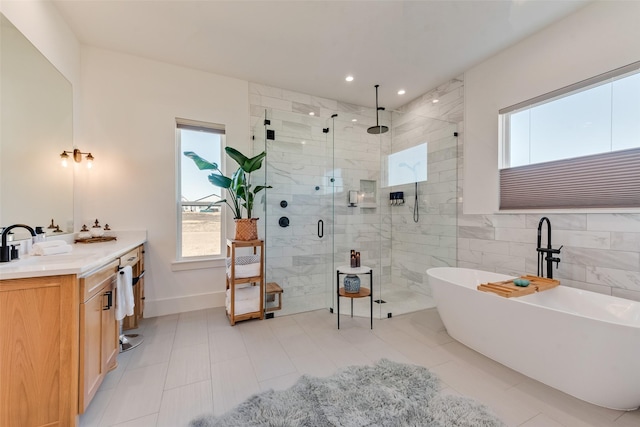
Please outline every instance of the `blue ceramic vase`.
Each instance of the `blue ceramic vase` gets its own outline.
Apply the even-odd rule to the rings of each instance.
[[[356,275],[347,275],[344,279],[344,284],[345,292],[348,293],[359,293],[360,287],[360,278]]]

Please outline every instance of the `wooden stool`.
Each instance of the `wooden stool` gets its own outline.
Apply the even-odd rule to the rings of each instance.
[[[265,312],[269,312],[279,310],[282,308],[282,298],[283,290],[277,283],[273,282],[266,283],[266,289],[265,293],[267,296],[267,301],[269,301],[269,296],[273,296],[275,302],[275,298],[279,299],[278,300],[278,305],[274,307],[269,307],[265,308]]]

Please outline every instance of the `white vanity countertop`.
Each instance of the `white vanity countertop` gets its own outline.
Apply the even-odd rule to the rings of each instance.
[[[83,275],[104,265],[123,255],[146,241],[146,231],[116,232],[117,240],[98,243],[72,243],[73,249],[72,253],[42,256],[35,256],[31,255],[23,256],[18,260],[0,264],[0,280],[72,274]]]

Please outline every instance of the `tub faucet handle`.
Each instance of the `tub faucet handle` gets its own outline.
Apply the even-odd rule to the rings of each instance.
[[[549,257],[549,260],[556,263],[556,269],[558,269],[559,268],[560,258],[556,257]]]

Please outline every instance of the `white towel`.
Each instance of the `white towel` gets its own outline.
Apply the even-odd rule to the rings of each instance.
[[[116,301],[115,316],[117,321],[121,320],[126,316],[134,315],[134,306],[135,306],[133,293],[132,276],[132,270],[131,266],[125,266],[119,271],[116,288]]]
[[[44,256],[51,255],[68,253],[72,252],[73,248],[72,246],[64,243],[64,241],[62,245],[50,246],[42,246],[42,244],[49,242],[41,242],[33,245],[32,250],[32,254],[38,256]]]
[[[260,286],[249,286],[245,287],[236,287],[234,306],[234,315],[238,315],[258,311],[260,310]],[[227,313],[231,312],[230,290],[226,290],[226,299],[225,304]]]
[[[48,240],[46,241],[39,242],[34,244],[33,247],[47,248],[52,247],[68,245],[67,244],[64,240]]]

